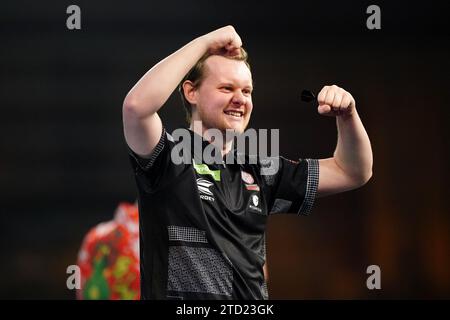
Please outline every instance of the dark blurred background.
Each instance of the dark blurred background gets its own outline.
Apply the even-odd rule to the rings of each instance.
[[[357,108],[371,139],[374,155],[374,176],[362,189],[318,200],[310,217],[276,216],[270,218],[268,236],[269,289],[272,299],[450,298],[449,146],[448,142],[450,49],[447,7],[444,2],[423,2],[420,6],[408,1],[385,2],[313,1],[8,1],[0,5],[1,64],[0,85],[1,107],[0,128],[1,274],[0,297],[15,299],[74,299],[75,293],[66,288],[66,267],[74,263],[84,235],[99,222],[110,220],[119,201],[135,201],[136,191],[122,132],[121,107],[126,93],[143,74],[156,63],[192,39],[227,24],[232,24],[241,36],[250,56],[255,83],[254,110],[251,126],[255,128],[280,128],[280,152],[288,158],[308,157],[319,158],[332,156],[336,142],[335,119],[318,116],[315,105],[299,102],[300,91],[305,87],[319,92],[323,85],[336,84],[351,92],[356,99]],[[173,94],[160,115],[170,131],[185,124],[179,95]],[[68,30],[66,9],[71,3],[81,7],[81,30]],[[372,3],[381,7],[381,30],[368,30],[366,9]],[[366,269],[370,264],[381,267],[381,290],[368,290]]]

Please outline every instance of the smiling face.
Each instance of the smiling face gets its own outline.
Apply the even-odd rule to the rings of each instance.
[[[251,113],[253,108],[252,101],[252,90],[253,90],[251,73],[244,61],[234,60],[222,56],[214,55],[207,58],[205,62],[205,72],[200,85],[188,94],[190,102],[193,106],[192,113],[192,121],[202,121],[203,129],[216,128],[224,132],[228,129],[232,129],[238,133],[243,133],[249,122]]]

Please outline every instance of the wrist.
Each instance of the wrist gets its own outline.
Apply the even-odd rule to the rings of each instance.
[[[204,53],[206,53],[208,50],[210,46],[211,41],[210,40],[207,34],[206,34],[199,37],[194,40],[196,42],[201,46]]]
[[[356,110],[356,108],[352,108],[354,109],[349,113],[343,114],[336,117],[337,119],[341,121],[346,122],[352,121],[358,118],[358,114]]]

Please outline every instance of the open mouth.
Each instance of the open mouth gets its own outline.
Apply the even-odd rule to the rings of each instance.
[[[244,114],[242,111],[224,111],[224,113],[230,116],[237,118],[242,118]]]

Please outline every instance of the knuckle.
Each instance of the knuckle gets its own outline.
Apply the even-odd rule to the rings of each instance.
[[[349,98],[345,99],[345,103],[344,104],[346,107],[350,105],[351,103],[351,99],[347,99]]]

